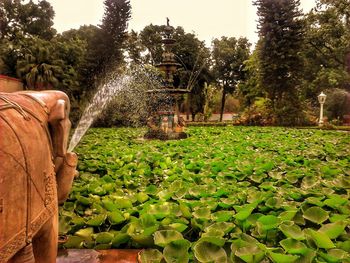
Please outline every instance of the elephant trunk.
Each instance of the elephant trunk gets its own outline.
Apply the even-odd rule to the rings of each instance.
[[[58,169],[57,173],[56,174],[57,185],[58,201],[59,204],[63,204],[64,202],[68,197],[70,190],[72,186],[73,180],[77,173],[76,168],[78,160],[77,156],[75,153],[69,152],[64,156],[62,163]]]

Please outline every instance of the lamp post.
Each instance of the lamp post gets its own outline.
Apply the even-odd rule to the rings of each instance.
[[[322,91],[320,95],[318,95],[318,100],[320,104],[320,111],[319,126],[323,126],[323,106],[325,102],[327,96],[326,96]]]

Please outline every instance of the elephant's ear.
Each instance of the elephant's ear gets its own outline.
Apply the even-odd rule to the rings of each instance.
[[[69,105],[65,100],[59,99],[50,111],[48,121],[50,125],[50,132],[52,141],[54,157],[61,157],[65,156],[67,149],[68,139],[68,135],[71,125],[68,115]]]
[[[65,100],[59,99],[51,110],[49,116],[49,120],[48,118],[49,123],[51,123],[65,119],[67,114],[67,108]]]

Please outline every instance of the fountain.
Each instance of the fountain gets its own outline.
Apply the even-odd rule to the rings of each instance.
[[[162,62],[155,66],[164,73],[163,83],[161,88],[146,91],[154,96],[151,96],[157,100],[157,108],[153,109],[151,115],[147,122],[149,128],[148,132],[144,135],[144,138],[149,139],[157,139],[166,140],[187,138],[187,135],[184,131],[185,122],[179,113],[178,101],[181,95],[189,92],[188,89],[175,88],[174,83],[174,74],[181,65],[175,61],[175,54],[170,50],[176,41],[170,37],[173,29],[169,24],[169,20],[167,17],[167,25],[164,31],[164,36],[162,42],[164,46],[164,51],[162,55]]]

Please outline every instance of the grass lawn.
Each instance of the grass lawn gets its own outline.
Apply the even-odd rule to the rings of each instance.
[[[138,129],[91,129],[78,147],[80,177],[75,180],[69,199],[60,209],[60,233],[69,237],[63,246],[67,248],[149,248],[141,254],[144,262],[160,262],[161,258],[167,262],[330,262],[350,262],[350,202],[350,134],[345,132],[301,129],[249,127],[192,127],[188,128],[189,138],[177,141],[147,141],[139,139],[146,130]]]

